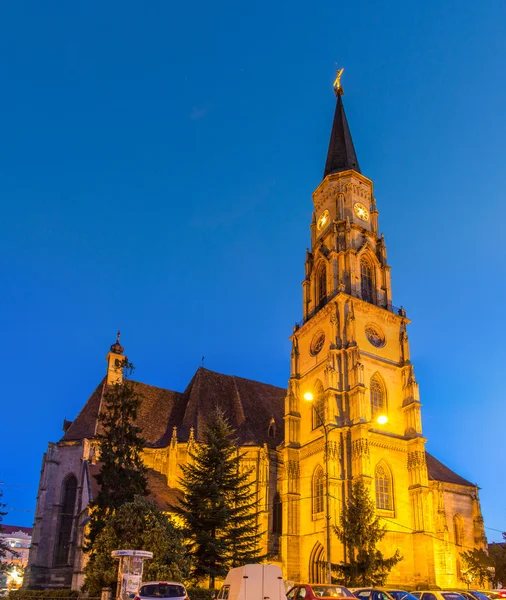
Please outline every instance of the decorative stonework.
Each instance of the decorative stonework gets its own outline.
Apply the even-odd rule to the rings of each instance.
[[[325,335],[323,331],[318,331],[315,335],[312,340],[310,346],[310,352],[314,357],[321,351],[324,345],[325,341]]]
[[[384,333],[376,326],[371,324],[366,326],[365,330],[366,336],[369,342],[374,346],[378,348],[384,347],[386,343],[386,339]]]

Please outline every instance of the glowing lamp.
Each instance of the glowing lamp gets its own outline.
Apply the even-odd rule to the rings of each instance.
[[[309,401],[313,401],[313,394],[310,392],[305,392],[303,398],[304,396],[304,400]]]
[[[388,421],[388,417],[385,415],[379,415],[377,418],[377,423],[381,425],[383,425],[387,423]]]

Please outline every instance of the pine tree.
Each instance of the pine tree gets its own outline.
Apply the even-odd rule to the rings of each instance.
[[[347,561],[332,566],[333,570],[337,572],[340,580],[344,585],[353,587],[376,586],[384,585],[390,571],[402,558],[397,550],[392,557],[385,559],[382,554],[377,548],[377,544],[382,540],[386,533],[386,528],[380,525],[380,519],[376,516],[374,504],[362,480],[358,479],[353,486],[351,495],[342,512],[340,519],[340,526],[334,526],[334,531],[345,547],[347,554]]]
[[[153,552],[153,559],[144,562],[144,580],[172,580],[186,582],[190,575],[191,562],[185,542],[183,532],[174,525],[169,518],[151,501],[138,496],[134,501],[124,504],[107,520],[107,524],[98,535],[94,544],[94,560],[87,563],[85,567],[85,588],[90,596],[99,596],[103,587],[111,587],[115,589],[118,571],[118,562],[111,559],[111,551],[123,548],[133,548]]]
[[[125,503],[133,501],[136,496],[144,496],[148,494],[146,474],[146,469],[142,461],[141,455],[145,442],[141,434],[141,430],[135,423],[142,398],[138,393],[129,378],[135,367],[125,359],[122,364],[123,376],[121,381],[108,387],[104,395],[104,408],[98,417],[104,433],[98,435],[99,447],[100,470],[96,478],[100,488],[96,498],[90,505],[90,521],[85,550],[92,553],[89,560],[93,560],[93,543],[105,525],[108,518]]]
[[[258,545],[260,535],[257,520],[257,500],[249,482],[250,472],[241,472],[241,454],[234,438],[234,433],[221,410],[217,407],[210,415],[202,434],[202,441],[190,455],[191,459],[188,465],[182,466],[183,476],[179,482],[185,494],[179,505],[171,508],[182,518],[192,545],[191,551],[194,561],[193,574],[196,578],[209,577],[209,588],[214,588],[215,578],[224,576],[231,567],[260,560]]]

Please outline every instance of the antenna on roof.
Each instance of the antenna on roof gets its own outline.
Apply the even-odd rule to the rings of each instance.
[[[204,367],[204,361],[205,357],[203,356],[202,355],[201,362],[201,366]]]

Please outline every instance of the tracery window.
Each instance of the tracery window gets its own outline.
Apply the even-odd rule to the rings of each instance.
[[[313,502],[312,511],[314,515],[318,514],[323,512],[324,508],[324,474],[323,470],[320,465],[316,470],[313,476]]]
[[[323,425],[325,418],[325,397],[324,393],[323,386],[320,381],[317,381],[314,387],[313,399],[312,404],[312,428],[315,429]]]
[[[316,284],[317,286],[317,305],[321,306],[325,304],[327,297],[327,274],[326,267],[323,263],[318,272]]]
[[[362,299],[368,302],[373,302],[374,297],[373,296],[374,284],[373,269],[369,261],[364,257],[360,260],[361,287],[361,295]]]
[[[456,546],[462,546],[463,542],[463,527],[462,518],[458,515],[453,516],[454,539]]]
[[[388,469],[385,465],[381,463],[376,466],[375,473],[376,508],[384,510],[393,510],[393,493],[392,478]]]
[[[55,549],[54,562],[54,566],[63,566],[68,564],[72,529],[77,489],[77,478],[73,475],[68,475],[65,479],[62,485],[62,490],[60,510],[58,517],[58,531]]]
[[[372,419],[374,419],[381,414],[386,414],[386,394],[384,385],[381,379],[378,375],[373,375],[370,381],[370,393],[371,411]]]
[[[276,491],[273,502],[273,519],[272,532],[276,534],[282,534],[282,504],[280,494]]]

